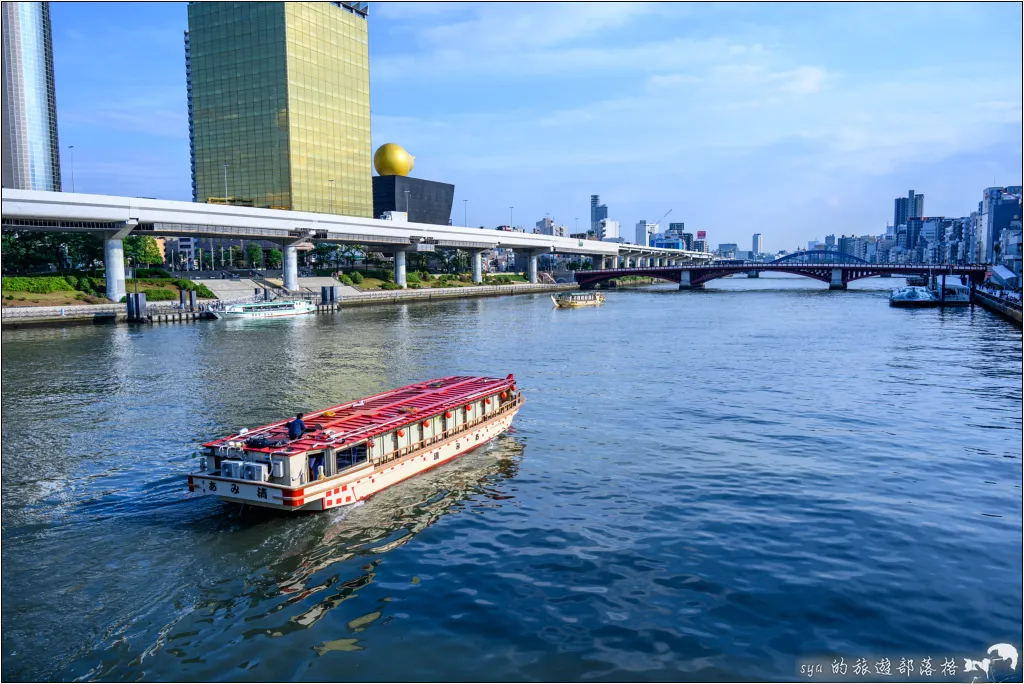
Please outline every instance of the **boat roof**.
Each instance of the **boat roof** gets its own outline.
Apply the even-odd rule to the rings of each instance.
[[[451,376],[417,383],[369,397],[337,405],[302,416],[308,432],[300,438],[278,447],[245,447],[245,451],[270,453],[287,452],[290,456],[331,447],[336,448],[352,445],[407,424],[419,421],[447,410],[510,388],[515,382],[513,374],[503,379],[475,376]],[[221,447],[232,441],[242,441],[258,436],[275,441],[288,440],[287,424],[292,418],[202,444],[205,447]]]

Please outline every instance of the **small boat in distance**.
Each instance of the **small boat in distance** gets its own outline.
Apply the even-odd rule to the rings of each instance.
[[[576,292],[561,294],[556,297],[550,296],[557,308],[576,308],[590,306],[600,306],[606,298],[602,295],[594,292]]]
[[[261,318],[291,316],[311,313],[315,312],[315,307],[311,302],[299,300],[295,301],[287,300],[285,301],[258,302],[227,305],[223,310],[211,309],[211,313],[218,318]]]
[[[938,299],[925,287],[911,286],[894,289],[890,295],[889,304],[894,307],[913,308],[933,307],[939,304]]]
[[[341,404],[303,416],[305,432],[296,439],[289,439],[288,421],[280,421],[203,444],[198,470],[188,475],[189,491],[229,501],[288,511],[322,511],[363,500],[392,485],[479,448],[506,431],[524,401],[511,374],[504,378],[453,376],[418,383],[356,401]]]

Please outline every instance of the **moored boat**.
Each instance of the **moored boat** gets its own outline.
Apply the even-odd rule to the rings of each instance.
[[[356,401],[341,404],[304,416],[305,432],[296,439],[288,439],[288,421],[277,422],[204,444],[198,471],[188,475],[188,490],[236,502],[283,510],[321,511],[358,502],[396,483],[483,446],[506,430],[524,401],[511,374],[503,379],[466,376],[454,376],[418,383]]]
[[[593,292],[575,292],[557,295],[559,296],[550,296],[555,305],[560,308],[574,308],[590,306],[597,306],[603,303],[605,299],[603,295]]]
[[[937,306],[939,302],[931,292],[925,287],[912,286],[894,289],[890,295],[889,304],[894,307],[914,308],[931,307]]]
[[[284,301],[254,302],[229,305],[222,309],[211,309],[211,313],[220,318],[263,318],[301,315],[315,312],[315,307],[311,302],[300,300],[286,300]]]
[[[937,301],[938,305],[944,307],[965,307],[970,305],[970,287],[965,285],[957,284],[946,284],[930,291]]]

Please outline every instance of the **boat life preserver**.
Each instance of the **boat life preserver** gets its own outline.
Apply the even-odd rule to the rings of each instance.
[[[513,383],[510,387],[510,391],[515,392],[516,390],[516,385],[514,384]]]

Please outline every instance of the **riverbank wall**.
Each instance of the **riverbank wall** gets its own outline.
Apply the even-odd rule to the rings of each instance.
[[[1014,322],[1019,326],[1022,326],[1022,310],[1019,306],[1015,307],[1009,303],[999,298],[977,289],[973,289],[971,297],[972,303],[977,304]]]
[[[577,290],[577,284],[532,284],[523,284],[378,291],[366,292],[345,296],[336,304],[319,304],[317,310],[324,313],[347,307],[465,298],[503,296]],[[112,324],[128,323],[127,308],[125,304],[108,304],[104,305],[80,305],[60,307],[4,307],[0,313],[0,323],[3,329],[13,329],[29,327],[59,327],[73,325]],[[160,304],[150,303],[146,308],[151,322],[160,323],[189,322],[210,317],[205,312],[182,310],[174,303]],[[210,304],[215,300],[204,300],[201,304]]]

